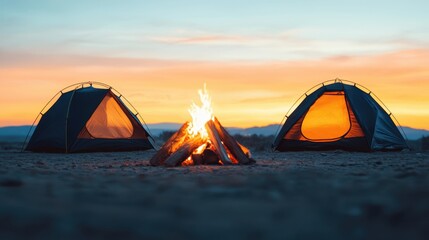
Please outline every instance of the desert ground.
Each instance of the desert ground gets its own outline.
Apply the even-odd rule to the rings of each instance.
[[[254,152],[253,156],[257,163],[253,165],[239,166],[197,166],[170,168],[149,166],[148,161],[155,151],[111,153],[63,154],[20,153],[20,144],[2,143],[0,147],[0,239],[427,239],[429,232],[429,152],[402,151],[398,152],[353,153],[340,151],[275,153],[271,152]]]

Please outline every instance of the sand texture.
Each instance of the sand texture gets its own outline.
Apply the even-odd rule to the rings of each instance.
[[[76,154],[56,154],[18,153],[19,145],[1,144],[0,149],[0,239],[425,239],[429,234],[429,152],[351,153],[342,151],[277,153],[259,152],[253,153],[257,164],[246,166],[199,166],[171,168],[149,166],[149,160],[155,151],[139,152]]]

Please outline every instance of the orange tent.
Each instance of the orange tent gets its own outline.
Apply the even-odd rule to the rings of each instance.
[[[391,118],[391,114],[388,114],[385,110],[375,99],[370,91],[355,83],[337,79],[332,82],[329,81],[321,84],[320,87],[313,91],[304,95],[305,97],[301,103],[292,113],[287,119],[285,123],[277,135],[273,147],[277,150],[281,151],[292,150],[312,150],[339,149],[359,151],[384,150],[399,150],[407,147],[406,142]]]

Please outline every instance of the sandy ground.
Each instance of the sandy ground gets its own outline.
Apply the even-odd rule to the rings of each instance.
[[[423,239],[429,235],[429,153],[406,152],[388,153],[352,153],[339,151],[327,152],[254,153],[257,164],[249,166],[202,166],[170,168],[148,166],[148,161],[155,151],[118,153],[64,154],[17,153],[19,145],[1,144],[0,149],[0,239]]]

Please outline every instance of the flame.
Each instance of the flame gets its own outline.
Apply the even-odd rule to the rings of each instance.
[[[192,158],[192,156],[189,156],[186,160],[181,163],[181,166],[190,166],[194,164]]]
[[[191,136],[195,136],[199,134],[204,139],[208,139],[208,134],[205,128],[206,123],[213,118],[213,110],[211,104],[211,99],[208,93],[206,87],[205,83],[203,90],[199,90],[198,92],[202,105],[198,106],[195,102],[192,103],[190,108],[188,111],[192,117],[192,121],[187,130]]]
[[[206,149],[207,145],[207,143],[206,143],[202,145],[195,150],[194,153],[198,154],[202,154],[205,149]]]

